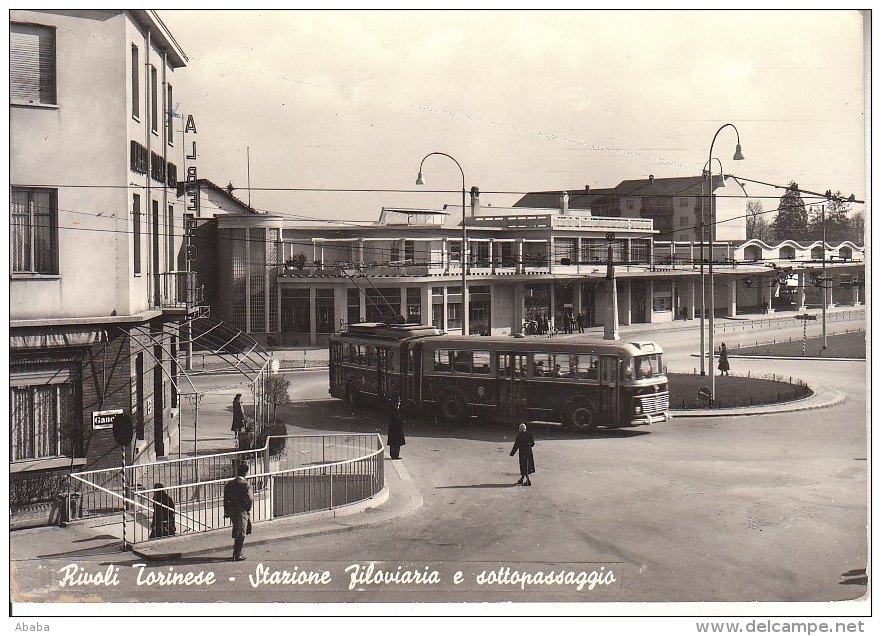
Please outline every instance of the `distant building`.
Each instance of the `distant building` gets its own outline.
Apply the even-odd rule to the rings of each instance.
[[[562,207],[561,199],[565,197],[567,209],[587,211],[598,216],[649,218],[653,220],[658,240],[673,241],[700,241],[701,201],[705,200],[704,216],[705,224],[709,227],[711,216],[710,205],[716,206],[716,241],[736,242],[746,240],[746,201],[744,192],[733,177],[724,178],[720,175],[714,175],[712,197],[702,196],[702,182],[706,185],[706,180],[699,177],[656,178],[651,175],[646,179],[633,179],[623,181],[613,188],[528,193],[513,206],[519,208],[537,208]],[[707,233],[705,241],[711,240]]]
[[[182,157],[181,139],[174,136],[175,72],[187,63],[186,55],[156,14],[148,10],[10,11],[10,384],[11,470],[16,480],[31,476],[50,480],[77,469],[119,465],[120,454],[107,423],[118,410],[132,415],[137,438],[127,450],[129,461],[155,458],[176,442],[178,396],[169,380],[178,372],[175,356],[179,336],[173,322],[190,309],[191,278],[185,271],[182,249],[183,205],[176,197],[177,167],[173,157]]]

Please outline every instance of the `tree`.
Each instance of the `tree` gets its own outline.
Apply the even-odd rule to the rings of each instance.
[[[827,243],[834,245],[851,238],[852,226],[848,214],[850,210],[849,202],[844,199],[840,192],[836,192],[824,204],[812,207],[808,236],[809,240],[823,240],[825,227],[825,238]]]
[[[749,200],[747,203],[746,236],[747,240],[753,239],[757,239],[767,243],[773,241],[773,235],[771,227],[766,218],[761,201]]]
[[[808,214],[803,201],[800,195],[800,191],[797,183],[791,182],[785,193],[781,198],[778,207],[778,213],[771,225],[775,241],[790,239],[797,241],[804,241],[808,236]]]
[[[849,234],[850,240],[859,245],[864,245],[865,237],[865,220],[862,212],[855,212],[850,220],[850,225]]]
[[[235,188],[231,181],[230,181],[225,188],[228,194],[231,195],[235,189]]]
[[[290,382],[284,375],[277,373],[269,376],[266,381],[265,388],[267,401],[272,410],[272,421],[276,423],[277,406],[291,403],[289,394]]]

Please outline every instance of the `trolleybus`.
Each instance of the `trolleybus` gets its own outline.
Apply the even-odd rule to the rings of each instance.
[[[330,394],[355,406],[370,401],[383,403],[400,397],[407,411],[438,414],[446,422],[461,422],[473,416],[490,419],[557,422],[576,430],[641,426],[668,419],[669,395],[661,346],[651,341],[585,341],[557,338],[528,338],[445,335],[430,325],[365,323],[351,325],[330,337]]]

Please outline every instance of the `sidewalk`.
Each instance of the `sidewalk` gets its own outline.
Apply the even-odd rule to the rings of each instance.
[[[255,523],[253,533],[246,539],[246,547],[280,540],[327,533],[380,524],[409,514],[423,505],[423,499],[406,469],[405,460],[393,461],[385,459],[385,489],[373,499],[333,511],[323,511]],[[50,526],[17,531],[10,534],[10,553],[18,560],[34,560],[44,558],[102,556],[121,555],[122,533],[121,514],[74,522],[64,527]],[[183,535],[140,543],[131,550],[132,554],[145,560],[172,561],[184,555],[191,556],[230,552],[232,545],[229,527],[204,533]]]

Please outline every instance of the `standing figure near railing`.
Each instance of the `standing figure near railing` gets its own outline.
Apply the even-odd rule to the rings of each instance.
[[[401,412],[401,399],[399,396],[392,404],[389,410],[389,421],[387,443],[390,450],[390,459],[395,460],[400,459],[400,447],[406,444],[403,427],[403,418]]]
[[[155,482],[154,487],[155,491],[153,495],[153,516],[151,525],[150,538],[158,538],[172,536],[176,534],[175,512],[175,505],[172,497],[164,491],[164,484]]]
[[[245,561],[242,551],[246,535],[251,534],[252,528],[250,514],[253,504],[253,496],[251,486],[245,478],[249,469],[247,463],[240,462],[237,469],[237,477],[227,482],[224,488],[224,518],[230,518],[232,525],[232,536],[234,541],[232,561]]]
[[[242,394],[237,394],[234,398],[232,407],[233,413],[233,418],[231,430],[233,431],[236,438],[238,440],[239,433],[245,424],[245,415],[241,400]]]

